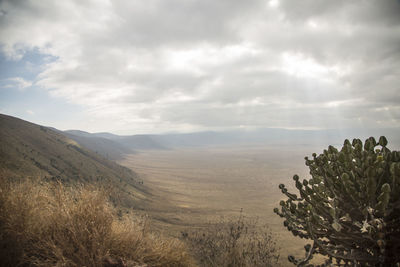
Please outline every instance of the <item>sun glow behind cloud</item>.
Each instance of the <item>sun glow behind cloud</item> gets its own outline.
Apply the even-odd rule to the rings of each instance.
[[[166,51],[165,60],[167,63],[167,68],[169,69],[181,71],[188,71],[199,75],[206,74],[202,69],[223,64],[232,64],[237,60],[251,56],[252,57],[257,55],[258,51],[249,44],[243,43],[221,47],[215,47],[208,45],[202,45],[198,47],[185,50],[170,50]]]
[[[296,53],[284,52],[282,55],[282,66],[281,70],[291,75],[298,77],[303,77],[308,78],[319,79],[327,81],[335,81],[339,77],[350,74],[350,69],[343,66],[326,66],[321,64],[317,62],[311,58],[305,56],[300,53]]]

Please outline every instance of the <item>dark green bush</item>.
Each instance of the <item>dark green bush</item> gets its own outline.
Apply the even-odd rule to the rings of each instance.
[[[305,158],[306,164],[310,169],[311,179],[301,181],[297,175],[293,177],[300,196],[288,192],[287,188],[282,183],[279,187],[289,199],[280,202],[280,209],[274,208],[275,213],[284,218],[284,225],[296,236],[313,240],[312,244],[306,246],[306,259],[299,259],[289,256],[289,261],[299,266],[306,265],[315,253],[325,255],[328,259],[325,264],[332,266],[334,259],[336,265],[346,264],[353,266],[397,266],[400,262],[400,152],[387,149],[387,141],[385,137],[380,137],[378,144],[372,136],[363,143],[358,139],[354,139],[352,143],[347,139],[340,151],[331,146],[320,155],[313,154],[313,159]]]

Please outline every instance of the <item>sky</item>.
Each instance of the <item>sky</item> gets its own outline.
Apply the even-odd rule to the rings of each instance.
[[[49,0],[0,0],[0,113],[11,115],[39,124],[55,127],[62,130],[77,129],[93,132],[110,132],[121,134],[188,132],[215,130],[269,128],[304,129],[400,128],[400,0],[338,0],[334,1],[312,0],[293,1],[289,0],[128,0],[57,1]]]

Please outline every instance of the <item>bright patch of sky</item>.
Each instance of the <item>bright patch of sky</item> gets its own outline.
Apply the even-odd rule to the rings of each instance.
[[[6,1],[0,1],[0,112],[61,129],[78,129],[92,132],[105,131],[127,134],[263,128],[314,129],[362,127],[375,128],[400,128],[400,2],[396,0],[336,1],[309,0],[298,2],[287,0],[254,1],[228,0],[216,1],[212,0],[84,1]]]

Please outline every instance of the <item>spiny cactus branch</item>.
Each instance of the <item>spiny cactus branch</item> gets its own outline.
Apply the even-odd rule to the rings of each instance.
[[[303,266],[303,265],[308,263],[311,259],[313,254],[314,254],[315,251],[314,251],[316,247],[316,244],[314,240],[312,247],[308,250],[310,251],[306,252],[306,256],[302,261],[301,259],[297,265],[299,267]]]
[[[394,263],[400,263],[400,231],[398,227],[400,223],[400,152],[387,149],[387,141],[385,137],[380,137],[377,143],[374,138],[370,137],[363,143],[358,138],[351,141],[345,140],[341,151],[330,145],[321,155],[313,154],[313,159],[305,158],[306,164],[310,168],[311,179],[301,181],[296,174],[293,179],[301,197],[289,192],[283,183],[278,186],[288,199],[280,202],[280,209],[275,208],[274,212],[284,219],[284,226],[296,236],[314,240],[311,256],[308,252],[304,260],[297,260],[290,255],[289,260],[295,264],[306,264],[314,253],[319,253],[343,262],[371,266],[378,264],[390,267]]]

